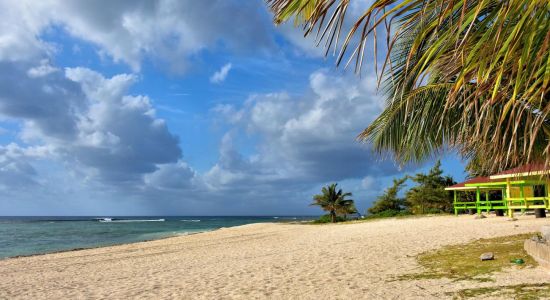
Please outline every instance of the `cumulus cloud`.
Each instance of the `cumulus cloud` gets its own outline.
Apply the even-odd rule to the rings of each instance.
[[[289,21],[279,26],[275,29],[296,47],[294,49],[296,54],[303,55],[310,57],[317,58],[324,57],[326,49],[323,47],[324,43],[317,45],[317,40],[315,39],[315,35],[310,35],[304,38],[304,33],[301,29],[301,27],[295,27],[293,21]]]
[[[147,185],[155,189],[166,190],[182,190],[195,189],[200,185],[198,176],[194,170],[186,163],[182,161],[178,161],[177,163],[159,165],[157,170],[152,173],[146,174],[144,178]]]
[[[139,95],[135,96],[124,95],[129,86],[136,80],[135,76],[125,74],[117,75],[111,78],[106,78],[91,70],[82,68],[66,69],[66,77],[81,84],[84,92],[91,102],[84,116],[78,124],[79,132],[79,143],[72,142],[75,146],[73,150],[76,159],[84,164],[97,170],[102,177],[112,180],[125,180],[139,178],[144,174],[152,172],[157,169],[156,165],[176,162],[181,156],[178,138],[171,134],[168,130],[164,120],[155,117],[155,112],[148,97]]]
[[[68,68],[63,71],[46,72],[40,76],[30,76],[27,71],[46,64],[30,65],[0,62],[0,76],[10,75],[13,81],[22,84],[7,84],[8,80],[0,80],[0,117],[22,121],[21,137],[28,143],[42,145],[36,146],[13,145],[0,149],[0,179],[8,186],[39,185],[66,190],[49,179],[35,167],[38,160],[55,162],[68,171],[66,175],[75,177],[70,182],[83,182],[82,191],[101,183],[104,190],[139,199],[163,199],[165,207],[181,208],[184,203],[198,211],[204,212],[205,207],[220,214],[259,211],[285,211],[284,207],[304,207],[304,198],[309,198],[312,190],[327,182],[355,179],[359,182],[368,176],[390,176],[398,171],[392,163],[377,161],[364,146],[355,141],[355,136],[380,110],[381,100],[375,93],[375,79],[335,76],[324,70],[317,71],[310,75],[308,89],[298,96],[282,92],[252,95],[241,105],[220,105],[213,109],[213,113],[226,118],[228,131],[221,140],[218,160],[208,171],[199,173],[183,160],[178,138],[171,133],[163,120],[158,118],[149,98],[143,95],[129,95],[128,90],[140,78],[132,74],[120,74],[108,77],[87,68]],[[255,139],[254,151],[245,155],[238,141],[249,138]],[[286,204],[281,206],[282,197]]]
[[[315,46],[314,37],[304,38],[301,30],[293,26],[291,20],[275,30],[272,21],[272,17],[264,1],[258,0],[249,1],[229,0],[194,1],[155,0],[85,1],[45,0],[41,1],[23,0],[18,1],[0,0],[0,10],[2,14],[0,21],[0,60],[16,61],[48,57],[61,50],[59,46],[42,38],[43,34],[54,28],[62,30],[77,38],[98,46],[98,55],[116,62],[123,63],[131,67],[133,71],[140,71],[143,59],[149,59],[162,65],[174,72],[183,73],[189,69],[189,61],[203,52],[213,52],[217,50],[229,50],[236,53],[270,54],[280,50],[275,41],[277,34],[281,35],[294,46],[289,52],[305,53],[309,56],[318,57],[324,55],[324,48]],[[350,2],[348,22],[344,25],[344,30],[350,29],[352,21],[361,14],[369,2]],[[78,52],[80,48],[76,45],[69,51]]]
[[[18,191],[22,188],[39,184],[38,183],[37,172],[30,162],[31,161],[43,157],[46,149],[42,147],[34,147],[26,149],[23,148],[14,143],[11,143],[5,146],[0,146],[0,190]]]
[[[228,75],[232,67],[232,65],[231,63],[227,63],[219,70],[214,73],[210,78],[210,82],[215,83],[220,83],[224,81]]]
[[[382,100],[376,93],[374,77],[357,80],[352,77],[331,76],[326,70],[320,70],[310,75],[310,91],[301,97],[292,97],[285,93],[261,94],[250,97],[244,106],[239,109],[222,106],[215,109],[229,119],[233,125],[237,119],[236,127],[259,137],[258,152],[248,157],[243,157],[232,144],[235,133],[226,135],[221,146],[219,163],[214,166],[207,175],[208,180],[216,182],[216,186],[231,186],[244,181],[252,182],[256,185],[269,183],[276,189],[278,183],[285,184],[290,182],[308,185],[354,178],[360,179],[375,172],[378,176],[389,176],[399,171],[391,162],[381,162],[364,146],[355,140],[356,135],[380,112]]]
[[[380,113],[383,100],[376,94],[376,78],[370,75],[360,79],[351,75],[335,75],[325,70],[317,70],[310,75],[308,88],[298,95],[281,92],[251,95],[242,105],[221,104],[213,108],[213,112],[226,120],[230,130],[221,139],[218,162],[200,177],[209,199],[228,209],[226,202],[236,194],[243,208],[231,206],[232,211],[246,211],[252,209],[280,211],[282,207],[290,207],[294,210],[306,211],[308,200],[322,185],[333,182],[341,182],[346,190],[353,192],[359,205],[368,205],[384,187],[382,183],[402,171],[392,161],[381,161],[364,145],[356,141],[357,134]],[[251,140],[254,145],[254,152],[247,146]]]
[[[40,65],[31,68],[27,71],[27,75],[32,78],[42,77],[51,74],[51,73],[59,71],[59,69],[50,65],[48,61],[49,60],[44,59],[40,61]]]
[[[78,84],[66,79],[61,72],[54,72],[47,75],[35,76],[27,73],[34,68],[40,68],[44,65],[33,66],[26,63],[0,62],[0,115],[17,120],[24,120],[23,136],[31,140],[36,135],[46,136],[52,139],[69,140],[77,135],[77,126],[78,116],[76,112],[83,110],[85,103],[85,97]]]
[[[219,105],[212,110],[216,116],[223,116],[227,130],[220,143],[218,160],[206,171],[198,172],[183,159],[178,137],[171,133],[165,121],[157,116],[151,99],[146,95],[132,95],[129,90],[141,77],[135,74],[104,75],[88,68],[78,67],[64,69],[52,63],[60,45],[45,40],[44,34],[50,30],[65,33],[94,45],[101,57],[130,66],[133,71],[139,71],[144,60],[163,63],[176,72],[186,72],[190,60],[206,52],[219,50],[237,53],[268,53],[276,47],[270,18],[262,1],[215,0],[209,1],[140,0],[136,1],[0,1],[0,116],[1,120],[14,121],[21,127],[13,144],[0,146],[0,191],[31,186],[52,190],[51,199],[59,199],[69,194],[82,199],[80,206],[91,209],[107,197],[123,202],[130,199],[136,203],[145,198],[152,208],[154,201],[170,201],[169,207],[194,207],[195,211],[223,214],[268,211],[287,211],[286,206],[302,207],[311,190],[328,181],[360,180],[369,174],[392,175],[397,169],[390,163],[378,163],[366,148],[355,141],[355,136],[380,110],[381,101],[375,92],[375,79],[368,76],[361,80],[351,76],[335,76],[322,69],[310,75],[308,87],[298,96],[280,91],[252,95],[242,104]],[[210,77],[213,83],[223,82],[232,68],[227,64]],[[241,147],[239,140],[252,139],[247,147]],[[302,39],[294,38],[294,43],[306,49]],[[18,197],[32,199],[36,195],[29,192]],[[0,201],[0,208],[6,207],[6,201]],[[79,52],[77,45],[72,51]]]
[[[49,20],[40,17],[41,13],[40,2],[28,3],[24,4],[23,1],[10,1],[4,0],[0,2],[0,12],[2,12],[0,20],[0,61],[24,61],[41,57],[50,54],[56,50],[54,46],[38,38],[45,27],[49,25]]]
[[[64,72],[55,72],[37,77],[28,75],[24,67],[10,63],[0,63],[0,117],[23,120],[23,127],[21,135],[26,141],[39,143],[49,146],[54,157],[71,163],[72,168],[79,168],[89,176],[112,182],[139,182],[145,174],[151,173],[157,170],[157,165],[177,162],[181,156],[178,138],[169,132],[164,120],[155,117],[155,112],[147,96],[138,96],[126,95],[127,89],[137,80],[134,75],[122,74],[107,78],[96,72],[85,68],[69,68]]]
[[[362,179],[361,182],[361,186],[365,189],[371,189],[376,188],[375,186],[379,183],[376,177],[375,177],[371,175],[368,175]]]
[[[57,0],[31,1],[0,1],[0,9],[3,13],[0,22],[0,60],[22,60],[34,57],[42,57],[46,54],[56,52],[56,46],[40,38],[42,33],[55,25],[63,29],[75,37],[98,45],[100,55],[128,65],[135,71],[140,70],[142,60],[147,57],[164,63],[175,72],[184,72],[187,68],[187,59],[203,50],[220,48],[229,49],[239,52],[258,52],[275,47],[271,31],[271,25],[262,1],[215,0],[209,1],[138,0],[108,1],[65,1]]]

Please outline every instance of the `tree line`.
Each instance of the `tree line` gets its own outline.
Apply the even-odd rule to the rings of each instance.
[[[443,176],[443,172],[440,161],[437,161],[435,165],[429,170],[427,174],[419,173],[413,176],[407,176],[393,180],[393,185],[386,189],[377,199],[367,211],[369,215],[380,216],[392,216],[404,214],[448,213],[452,212],[453,208],[453,196],[451,192],[445,190],[445,188],[456,183],[451,176]],[[404,193],[404,197],[398,196],[408,180],[410,180],[417,184]]]
[[[394,179],[393,184],[384,191],[367,211],[367,215],[375,217],[388,217],[400,215],[436,213],[450,213],[453,209],[453,197],[451,192],[445,190],[445,187],[455,184],[455,182],[451,176],[444,176],[441,167],[441,162],[437,161],[433,167],[426,174],[422,173],[418,173],[412,177],[408,175],[401,178]],[[358,213],[353,200],[349,198],[353,194],[337,188],[337,183],[332,184],[322,188],[321,194],[314,195],[312,205],[321,207],[327,214],[321,217],[317,222],[323,223],[328,222],[336,222],[345,220],[347,215]],[[400,197],[400,193],[409,179],[417,184],[405,192],[404,197]]]

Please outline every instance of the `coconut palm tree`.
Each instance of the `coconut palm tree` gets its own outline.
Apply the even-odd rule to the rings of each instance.
[[[353,200],[350,201],[345,203],[344,204],[340,209],[335,212],[338,214],[343,215],[344,219],[348,219],[348,215],[358,214],[358,211],[355,205]],[[351,197],[351,193],[347,193],[350,195]]]
[[[314,195],[313,198],[314,202],[310,205],[320,206],[324,211],[328,211],[331,217],[331,222],[335,224],[336,220],[337,214],[347,214],[356,213],[357,211],[354,204],[354,200],[345,198],[350,197],[353,195],[349,192],[345,193],[340,189],[337,190],[337,182],[329,185],[322,188],[322,194]]]
[[[382,153],[389,150],[399,162],[421,161],[447,148],[457,150],[463,157],[474,160],[477,173],[486,173],[517,165],[541,161],[550,164],[550,2],[546,0],[401,0],[377,0],[367,8],[351,26],[339,48],[337,64],[354,63],[356,72],[360,72],[368,36],[374,37],[374,65],[387,100],[385,110],[359,136],[359,140],[372,142],[376,151]],[[275,16],[275,22],[280,23],[294,16],[296,24],[302,24],[306,35],[316,33],[319,43],[324,40],[327,50],[337,48],[351,0],[267,0]],[[381,35],[388,53],[382,64],[376,62],[377,45],[381,43]]]

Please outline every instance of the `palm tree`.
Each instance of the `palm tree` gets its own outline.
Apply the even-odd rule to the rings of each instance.
[[[348,192],[344,194],[341,188],[337,190],[337,185],[338,184],[334,183],[322,188],[322,194],[314,195],[313,198],[314,202],[310,205],[320,206],[324,211],[328,211],[331,217],[331,222],[335,224],[336,220],[337,214],[344,214],[344,215],[357,212],[354,204],[354,200],[345,198],[351,197],[352,193]]]
[[[475,161],[476,173],[489,173],[508,167],[535,162],[550,164],[550,2],[546,0],[452,0],[377,0],[354,22],[344,39],[337,58],[337,64],[354,62],[356,72],[360,72],[368,36],[374,37],[374,65],[388,102],[381,115],[358,136],[360,140],[373,143],[374,149],[381,154],[389,150],[399,162],[421,161],[443,150],[450,148],[458,151],[465,158]],[[337,48],[350,0],[267,0],[275,16],[275,22],[280,23],[294,16],[297,24],[302,24],[306,34],[316,33],[319,42],[324,41],[328,50]],[[377,47],[381,42],[377,36],[384,36],[387,54],[383,64],[376,64]]]

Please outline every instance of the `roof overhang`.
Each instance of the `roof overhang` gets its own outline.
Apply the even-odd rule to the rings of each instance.
[[[467,183],[462,186],[456,187],[448,187],[444,189],[447,190],[461,190],[466,191],[471,190],[471,191],[479,189],[482,190],[487,190],[505,188],[508,182],[504,181],[497,181],[495,182],[470,183]],[[524,184],[531,183],[530,181],[522,180],[517,180],[515,181],[511,181],[510,184],[513,185],[519,185]],[[536,182],[532,182],[533,184],[538,183]]]
[[[487,187],[506,186],[508,182],[504,181],[498,181],[500,182],[495,182],[477,183],[465,184],[465,186],[470,187]],[[524,180],[519,180],[515,181],[511,181],[510,184],[515,185],[521,184],[525,184],[527,182]]]
[[[548,175],[550,174],[550,170],[543,170],[541,171],[535,171],[518,173],[504,174],[491,175],[489,179],[500,179],[515,178],[524,177],[535,176]]]
[[[448,187],[444,189],[449,191],[452,190],[461,190],[466,191],[470,190],[471,191],[476,190],[476,188],[463,186],[464,187]]]

